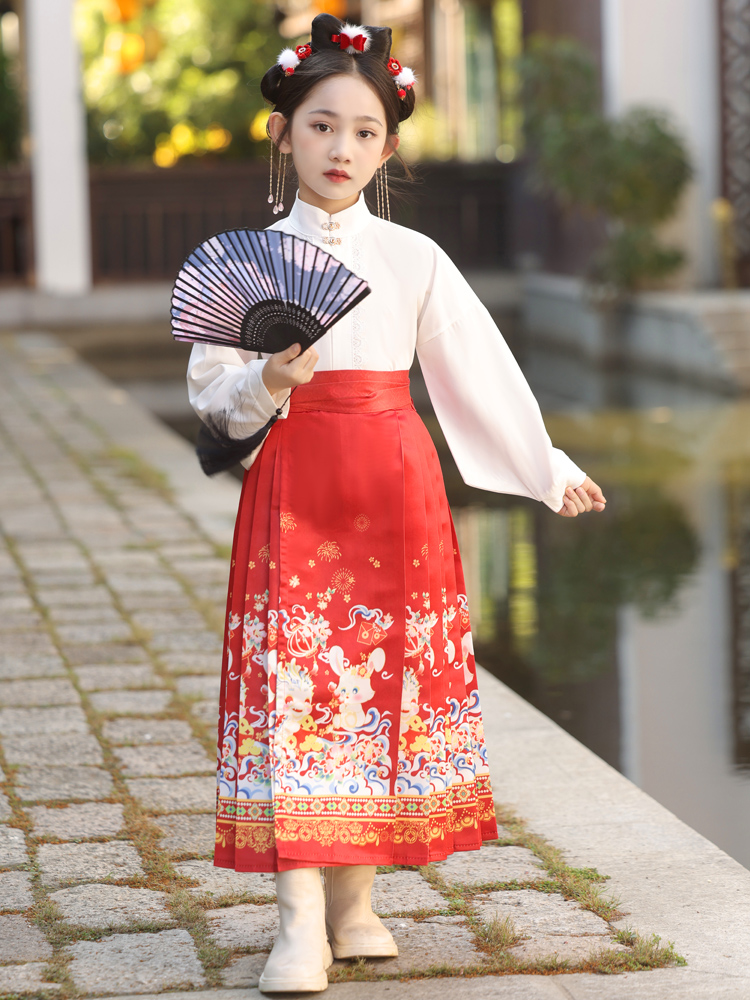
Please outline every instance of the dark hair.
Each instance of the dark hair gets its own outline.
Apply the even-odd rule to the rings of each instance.
[[[387,66],[391,43],[391,28],[366,26],[371,40],[367,51],[351,55],[331,40],[331,35],[339,33],[345,23],[331,14],[319,14],[314,18],[311,28],[311,40],[312,54],[300,61],[293,73],[287,76],[281,65],[275,64],[267,71],[261,82],[261,94],[288,120],[279,138],[284,137],[295,111],[319,82],[336,75],[359,75],[372,87],[385,109],[387,135],[397,134],[400,122],[411,116],[415,105],[414,88],[407,89],[404,98],[399,97],[397,87]],[[407,178],[411,179],[411,171],[398,152],[394,150],[394,155],[400,162]]]

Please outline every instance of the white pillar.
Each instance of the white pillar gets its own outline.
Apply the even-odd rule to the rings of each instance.
[[[603,71],[606,109],[611,115],[618,115],[635,105],[648,105],[669,112],[687,143],[696,174],[682,202],[678,217],[663,230],[663,237],[683,247],[691,261],[682,274],[680,284],[687,286],[707,286],[716,284],[718,270],[709,205],[720,193],[721,134],[719,76],[719,36],[716,0],[602,0]]]
[[[86,292],[91,286],[91,262],[88,177],[79,54],[73,31],[73,0],[26,0],[26,48],[27,54],[36,285],[41,290],[62,295]]]

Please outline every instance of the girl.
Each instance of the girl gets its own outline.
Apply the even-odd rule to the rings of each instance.
[[[313,20],[310,44],[284,51],[262,81],[262,93],[274,106],[268,130],[281,158],[291,155],[300,185],[290,215],[270,226],[322,246],[370,283],[371,294],[312,347],[258,358],[229,348],[195,345],[188,372],[191,404],[204,420],[229,426],[233,439],[247,437],[278,415],[265,443],[247,458],[231,562],[220,714],[216,865],[242,871],[275,871],[281,928],[259,984],[262,991],[325,990],[332,949],[335,957],[395,955],[396,945],[369,905],[377,864],[424,865],[497,837],[462,570],[437,455],[410,399],[408,371],[417,352],[433,405],[465,482],[480,488],[537,498],[565,517],[605,507],[601,490],[562,452],[552,447],[532,392],[488,313],[447,255],[429,238],[370,214],[362,191],[375,175],[387,211],[386,161],[398,150],[398,127],[414,110],[414,75],[390,56],[390,28],[351,26],[323,13]],[[324,898],[318,867],[327,867]]]

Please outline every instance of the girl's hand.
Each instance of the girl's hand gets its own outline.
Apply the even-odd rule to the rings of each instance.
[[[568,487],[563,498],[563,505],[558,512],[561,516],[574,517],[581,513],[593,510],[600,512],[605,509],[606,501],[599,486],[587,476],[584,482],[577,488]]]
[[[319,359],[318,353],[313,346],[301,353],[301,344],[293,344],[284,351],[273,354],[267,361],[262,370],[262,379],[267,389],[271,395],[292,387],[309,382],[313,377],[315,365]]]

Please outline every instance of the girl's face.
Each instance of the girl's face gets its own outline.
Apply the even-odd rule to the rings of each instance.
[[[362,77],[351,75],[337,75],[326,79],[314,87],[304,102],[296,108],[288,133],[279,144],[280,152],[291,154],[298,177],[301,199],[331,213],[342,210],[356,202],[360,192],[372,178],[377,168],[388,159],[399,143],[399,136],[387,134],[384,108],[376,93]],[[269,128],[275,141],[286,121],[280,113],[274,111],[269,120]]]

